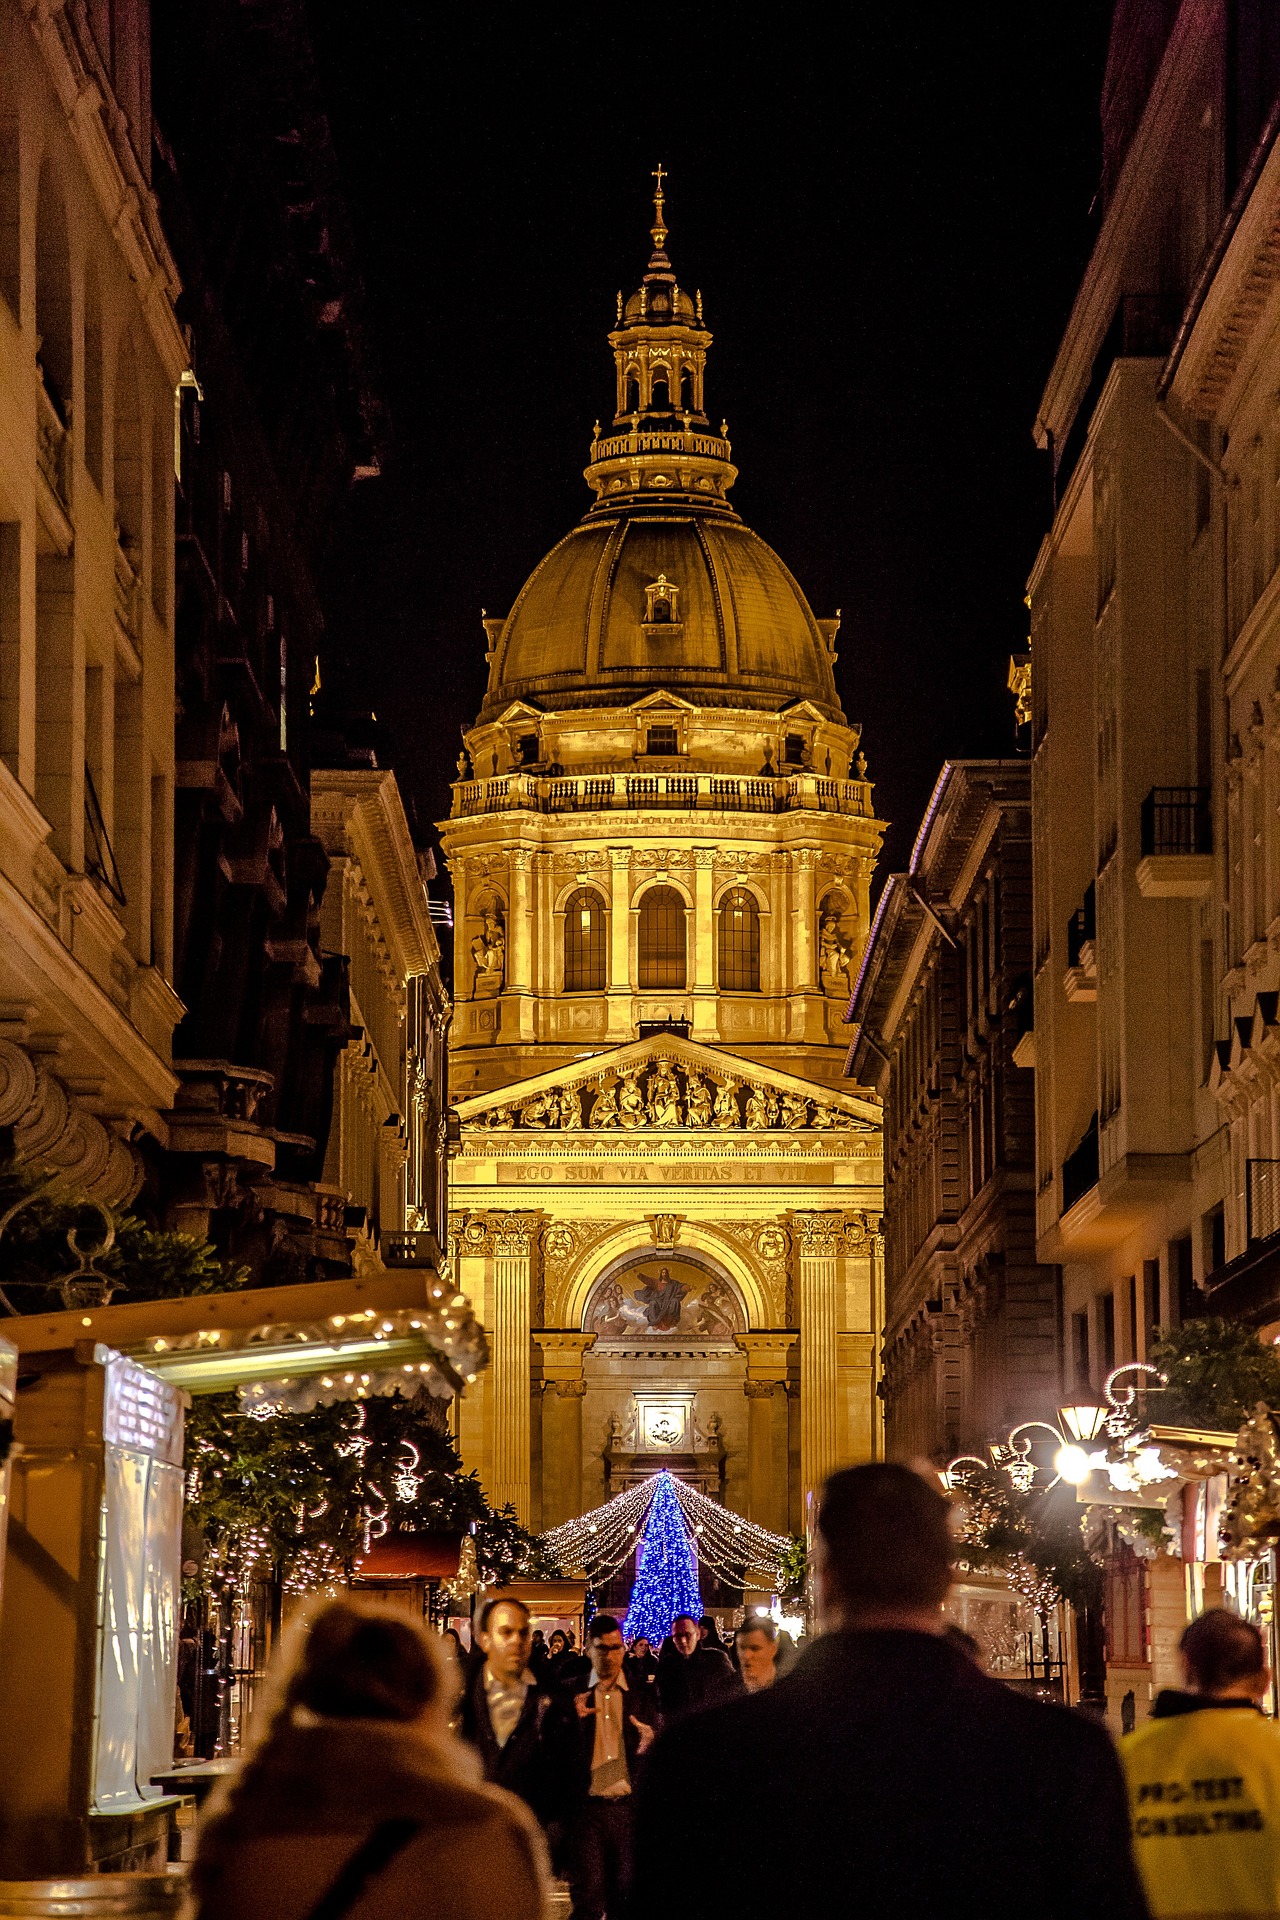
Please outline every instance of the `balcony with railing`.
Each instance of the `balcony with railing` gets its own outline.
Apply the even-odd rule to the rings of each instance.
[[[724,775],[707,773],[612,773],[562,776],[514,770],[510,774],[454,783],[454,818],[519,810],[548,814],[663,811],[777,814],[807,811],[872,818],[871,785],[865,780],[839,780],[806,772],[776,777]]]
[[[1066,933],[1067,966],[1064,984],[1067,999],[1072,1002],[1096,1000],[1097,987],[1096,940],[1096,894],[1094,882],[1090,882],[1085,891],[1081,905],[1068,919]]]
[[[1153,787],[1140,806],[1141,856],[1136,875],[1140,893],[1146,898],[1201,898],[1208,894],[1212,883],[1213,834],[1209,790],[1201,787]]]
[[[46,502],[45,518],[54,522],[55,545],[61,550],[68,551],[71,537],[70,514],[70,433],[41,378],[37,382],[37,469],[51,499]]]

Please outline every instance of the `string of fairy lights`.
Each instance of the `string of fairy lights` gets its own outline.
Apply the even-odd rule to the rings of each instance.
[[[642,1538],[659,1480],[670,1482],[696,1557],[735,1584],[753,1586],[759,1583],[745,1577],[751,1574],[764,1575],[764,1586],[776,1587],[791,1541],[741,1517],[665,1470],[629,1489],[605,1504],[545,1533],[542,1540],[561,1566],[579,1570],[589,1581],[599,1581],[623,1565]]]

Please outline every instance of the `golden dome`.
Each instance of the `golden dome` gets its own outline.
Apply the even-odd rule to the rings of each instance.
[[[489,685],[479,720],[492,721],[515,699],[552,710],[626,704],[663,687],[697,704],[774,711],[807,699],[829,719],[844,721],[833,681],[835,621],[817,621],[793,576],[769,546],[743,524],[726,497],[736,477],[726,425],[710,432],[703,406],[705,362],[712,335],[703,326],[701,294],[693,300],[679,289],[665,248],[668,235],[659,167],[651,261],[640,291],[627,302],[617,295],[617,327],[608,335],[615,362],[617,406],[612,434],[595,429],[586,477],[598,499],[588,515],[533,571],[507,620],[485,622],[491,638]]]
[[[843,719],[834,683],[831,645],[835,622],[819,627],[798,584],[774,551],[723,504],[716,510],[648,498],[609,511],[598,505],[533,571],[496,641],[481,722],[494,719],[516,698],[550,710],[626,704],[661,686],[697,704],[772,710],[806,699],[831,719]]]

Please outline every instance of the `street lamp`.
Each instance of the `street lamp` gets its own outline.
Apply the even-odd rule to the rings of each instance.
[[[1066,1433],[1077,1447],[1087,1446],[1098,1438],[1106,1425],[1112,1406],[1087,1388],[1077,1391],[1071,1402],[1059,1407],[1059,1418]]]

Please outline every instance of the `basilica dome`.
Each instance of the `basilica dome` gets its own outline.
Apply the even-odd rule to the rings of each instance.
[[[831,647],[793,576],[772,549],[731,511],[644,497],[616,508],[597,507],[545,557],[529,578],[496,640],[481,721],[496,718],[513,699],[550,710],[626,704],[661,686],[697,704],[776,710],[806,699],[830,719],[843,719],[834,683]]]
[[[833,675],[836,620],[817,620],[792,574],[768,545],[744,525],[727,498],[736,476],[726,424],[711,428],[704,406],[705,359],[713,337],[704,325],[702,295],[680,288],[669,257],[659,168],[650,261],[639,290],[627,300],[618,292],[615,329],[608,336],[615,363],[616,405],[611,431],[594,430],[586,478],[597,498],[586,518],[533,570],[506,621],[488,621],[490,678],[479,721],[492,721],[517,699],[548,711],[628,704],[660,688],[697,704],[774,711],[808,700],[828,719],[843,722]]]

